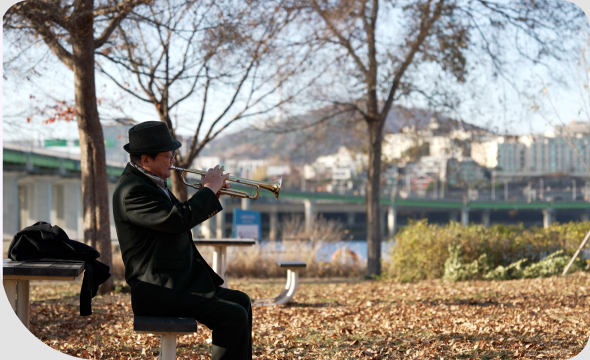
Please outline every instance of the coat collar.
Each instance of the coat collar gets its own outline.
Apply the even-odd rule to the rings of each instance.
[[[129,164],[140,172],[147,176],[149,178],[157,185],[162,188],[167,190],[167,184],[166,180],[148,171],[142,167],[133,162],[129,162]]]
[[[174,200],[175,198],[172,193],[167,186],[166,181],[154,175],[150,176],[151,173],[131,162],[129,162],[126,167],[123,174],[131,175],[136,176],[142,177],[149,180],[148,182],[152,184],[169,200],[173,201],[173,203],[179,202]],[[166,187],[162,187],[154,177],[163,181]]]

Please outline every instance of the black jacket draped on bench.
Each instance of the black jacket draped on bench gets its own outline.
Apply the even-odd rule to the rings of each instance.
[[[8,250],[8,257],[15,261],[26,261],[30,260],[47,261],[76,260],[85,262],[85,270],[80,295],[80,316],[92,315],[91,300],[97,293],[99,285],[103,283],[111,276],[109,266],[96,260],[101,255],[97,250],[83,243],[70,239],[64,231],[59,227],[46,222],[38,222],[22,230],[13,237]]]

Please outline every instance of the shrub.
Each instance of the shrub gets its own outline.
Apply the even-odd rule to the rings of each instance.
[[[483,279],[488,280],[503,280],[518,279],[523,277],[524,270],[522,266],[528,259],[521,259],[517,261],[505,267],[505,266],[500,265],[493,270],[483,274]]]
[[[564,268],[565,268],[571,259],[571,256],[564,256],[562,250],[559,250],[540,261],[527,266],[523,271],[523,277],[525,278],[546,277],[562,273]],[[576,272],[584,269],[584,261],[578,257],[577,257],[568,272]]]
[[[444,280],[457,281],[468,280],[476,278],[481,274],[487,273],[489,266],[489,261],[486,254],[482,254],[478,259],[466,265],[460,257],[461,247],[460,245],[449,245],[449,256],[446,260],[444,266],[444,273],[443,278]]]
[[[414,281],[424,279],[444,278],[451,280],[465,280],[469,278],[482,278],[486,273],[491,278],[512,278],[523,275],[519,273],[523,268],[525,260],[530,264],[539,262],[559,250],[563,251],[563,256],[569,260],[590,228],[590,222],[574,222],[562,224],[553,224],[547,229],[535,227],[525,229],[523,225],[494,225],[487,229],[481,225],[471,225],[464,227],[455,222],[445,225],[428,224],[426,220],[412,221],[400,230],[395,238],[395,243],[391,251],[391,260],[387,270],[388,275],[402,281]],[[549,266],[549,262],[541,266]]]

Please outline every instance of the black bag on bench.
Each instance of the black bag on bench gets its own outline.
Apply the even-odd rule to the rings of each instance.
[[[59,227],[46,222],[38,222],[22,230],[13,237],[8,250],[8,257],[15,261],[25,261],[30,260],[47,261],[76,260],[85,262],[85,270],[80,295],[80,316],[92,315],[91,299],[96,295],[99,285],[103,283],[111,276],[109,267],[96,259],[101,255],[97,250],[83,243],[70,239],[64,231]]]

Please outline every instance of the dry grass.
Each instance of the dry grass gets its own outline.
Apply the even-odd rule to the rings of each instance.
[[[246,248],[241,248],[228,254],[228,265],[227,274],[232,277],[239,278],[271,278],[284,276],[285,270],[280,268],[276,265],[276,261],[280,261],[299,260],[305,262],[308,266],[299,274],[303,277],[338,277],[361,276],[365,271],[365,267],[363,262],[354,263],[348,262],[343,262],[338,259],[333,261],[325,262],[317,260],[317,254],[322,244],[314,244],[301,240],[291,240],[293,241],[273,242],[267,243],[263,245],[258,244],[254,246]]]
[[[330,221],[320,217],[314,223],[310,231],[306,231],[305,226],[300,216],[291,216],[281,224],[280,229],[282,236],[282,241],[263,242],[249,247],[228,247],[227,276],[234,278],[276,278],[285,276],[285,270],[280,268],[276,265],[276,261],[300,260],[307,264],[306,269],[300,272],[300,276],[316,278],[335,277],[355,277],[365,274],[366,260],[359,257],[355,262],[347,253],[330,261],[318,261],[318,253],[325,243],[335,243],[340,248],[345,248],[345,243],[341,241],[345,235],[341,224],[335,221]],[[116,280],[124,280],[124,265],[122,261],[120,252],[114,252],[113,257],[113,265],[112,274]],[[209,264],[212,264],[213,251],[212,247],[200,247],[199,251]]]

